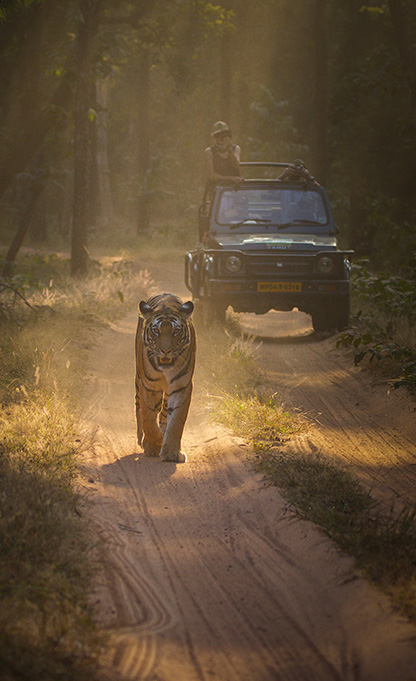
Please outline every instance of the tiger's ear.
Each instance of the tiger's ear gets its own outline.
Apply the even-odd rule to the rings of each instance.
[[[139,306],[139,310],[144,318],[146,319],[150,317],[153,313],[153,309],[144,301],[140,301]]]
[[[186,319],[191,315],[194,309],[194,305],[192,301],[186,301],[181,307],[180,312],[181,316],[185,318]]]

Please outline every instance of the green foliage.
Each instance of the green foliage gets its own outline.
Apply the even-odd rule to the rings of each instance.
[[[354,361],[357,366],[366,358],[371,362],[375,359],[379,361],[386,360],[397,365],[397,375],[388,382],[394,388],[405,386],[412,391],[416,389],[416,350],[412,333],[416,326],[416,279],[370,273],[366,263],[353,264],[352,277],[352,291],[358,303],[364,305],[365,315],[360,314],[359,327],[339,335],[336,346],[354,349]],[[396,339],[405,324],[407,328],[409,341],[407,345]]]
[[[398,363],[400,367],[400,375],[389,381],[393,388],[399,388],[405,386],[412,389],[416,389],[416,351],[412,348],[399,346],[399,344],[386,341],[377,341],[370,332],[360,333],[345,332],[339,337],[336,344],[339,347],[353,348],[360,351],[354,355],[354,362],[356,366],[366,357],[371,362],[375,359],[380,360],[385,359]]]
[[[252,124],[250,132],[248,149],[252,159],[269,161],[276,160],[289,162],[299,157],[308,158],[310,154],[307,146],[299,142],[300,135],[295,125],[288,101],[278,101],[274,92],[260,84],[256,100],[250,103],[250,109],[252,116]]]
[[[394,342],[382,341],[377,341],[370,332],[359,333],[345,332],[337,339],[336,346],[340,346],[354,349],[360,351],[355,354],[354,359],[355,365],[359,365],[366,356],[371,363],[375,358],[379,361],[383,359],[398,363],[400,371],[400,375],[393,379],[389,379],[389,383],[393,388],[406,387],[412,390],[416,390],[416,352],[414,348],[408,347],[403,347]]]
[[[218,4],[214,4],[209,2],[205,2],[205,0],[193,0],[193,4],[197,7],[198,11],[206,24],[208,28],[216,30],[222,34],[233,28],[234,26],[232,21],[235,14],[233,10],[228,10]]]
[[[352,272],[352,292],[356,295],[359,300],[366,299],[371,300],[372,304],[384,313],[390,317],[393,321],[404,317],[411,323],[416,323],[416,280],[415,278],[378,274],[373,274],[368,268],[368,263],[361,261],[353,265]]]

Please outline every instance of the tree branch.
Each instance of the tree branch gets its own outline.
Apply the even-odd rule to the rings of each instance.
[[[34,310],[36,308],[35,307],[31,305],[21,293],[14,287],[3,282],[0,282],[0,293],[4,290],[2,289],[7,289],[12,290],[15,294],[15,295],[19,296],[28,307]]]

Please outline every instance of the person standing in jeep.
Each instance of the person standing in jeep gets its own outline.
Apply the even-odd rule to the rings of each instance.
[[[232,142],[232,134],[228,124],[222,121],[217,121],[214,125],[211,133],[213,144],[205,150],[206,165],[208,178],[209,182],[213,185],[222,182],[236,186],[242,183],[239,166],[240,160],[240,147]]]

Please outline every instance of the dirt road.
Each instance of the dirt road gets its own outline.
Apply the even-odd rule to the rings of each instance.
[[[85,427],[96,432],[95,443],[85,461],[85,478],[92,502],[92,518],[105,542],[102,574],[91,597],[99,624],[111,633],[104,661],[108,678],[143,681],[404,681],[416,680],[415,628],[393,612],[387,599],[361,579],[353,578],[351,564],[312,524],[298,520],[275,488],[268,486],[250,467],[242,444],[208,422],[203,396],[196,394],[183,439],[188,462],[177,465],[144,458],[136,444],[133,411],[133,340],[137,316],[132,314],[116,327],[104,331],[91,357]],[[314,338],[306,315],[290,314],[244,318],[246,328],[264,339],[258,355],[276,380],[276,388],[286,400],[306,411],[316,424],[306,436],[295,441],[296,448],[320,448],[346,460],[365,480],[372,480],[380,497],[413,497],[416,472],[416,452],[412,438],[412,405],[397,395],[393,404],[361,372],[352,370],[329,341]],[[170,290],[186,297],[179,268],[174,265],[153,270],[157,290]]]

